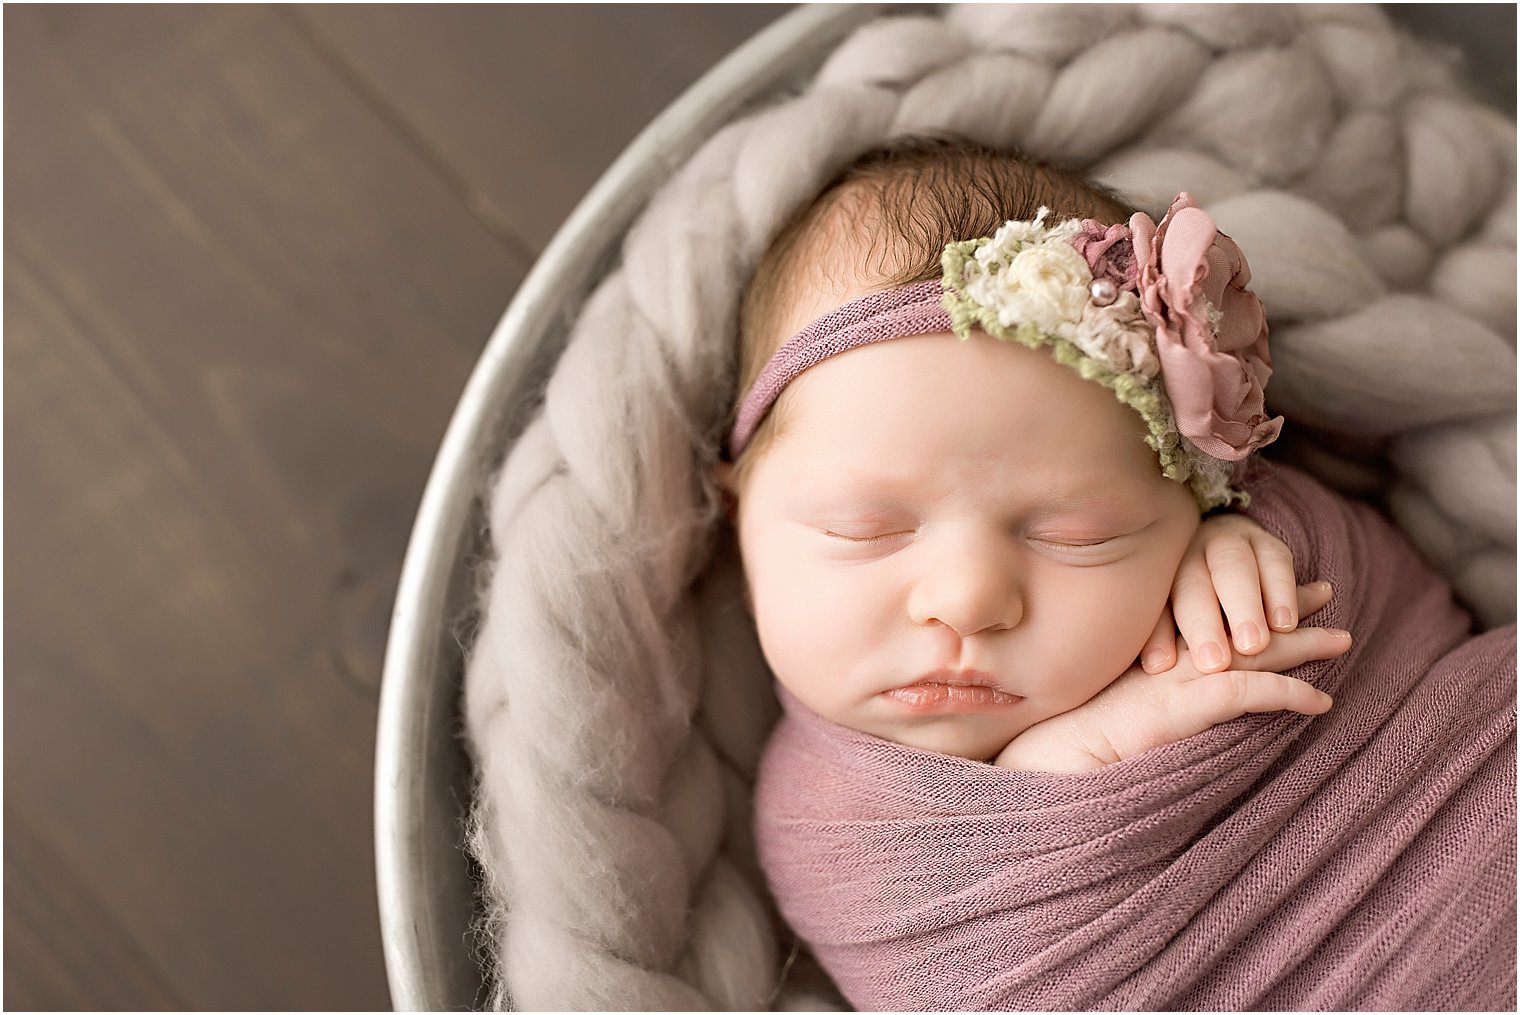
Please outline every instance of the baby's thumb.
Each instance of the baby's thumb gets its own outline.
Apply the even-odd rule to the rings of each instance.
[[[1291,711],[1307,715],[1323,714],[1332,706],[1333,698],[1302,680],[1275,672],[1248,670],[1230,670],[1205,676],[1186,682],[1181,716],[1193,735],[1246,714],[1276,711]]]

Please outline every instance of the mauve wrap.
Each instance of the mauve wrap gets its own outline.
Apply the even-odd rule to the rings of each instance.
[[[1294,673],[1335,696],[1335,706],[1320,718],[1281,713],[1248,716],[1095,772],[1075,776],[1018,772],[907,748],[830,724],[782,693],[786,710],[763,757],[755,799],[759,855],[782,913],[856,1008],[898,1010],[1515,1009],[1515,626],[1474,637],[1447,587],[1381,517],[1285,467],[1256,463],[1246,485],[1256,499],[1249,513],[1293,548],[1299,580],[1330,579],[1336,598],[1311,622],[1353,631],[1355,646],[1340,659],[1301,666]]]

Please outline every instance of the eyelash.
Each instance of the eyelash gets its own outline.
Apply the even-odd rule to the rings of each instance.
[[[1045,549],[1045,553],[1053,559],[1065,558],[1073,562],[1105,559],[1111,552],[1117,537],[1111,537],[1106,539],[1089,542],[1064,542],[1056,540],[1037,540]]]
[[[854,543],[866,545],[877,543],[902,535],[909,534],[904,531],[864,537],[854,537],[830,531],[825,531],[828,536]]]
[[[869,545],[879,543],[903,535],[910,534],[905,531],[862,537],[855,537],[826,530],[826,535],[849,542],[862,545]],[[1065,542],[1057,540],[1036,540],[1047,545],[1054,546],[1069,550],[1074,549],[1078,550],[1098,547],[1113,542],[1115,537],[1109,537],[1100,540],[1076,542]]]

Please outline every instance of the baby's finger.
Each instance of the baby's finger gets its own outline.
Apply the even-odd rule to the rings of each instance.
[[[1332,628],[1302,627],[1290,632],[1282,632],[1275,636],[1267,648],[1257,655],[1248,657],[1237,655],[1231,664],[1238,668],[1247,666],[1253,669],[1284,671],[1311,661],[1331,659],[1342,655],[1351,648],[1353,640],[1349,632]]]
[[[1140,657],[1143,669],[1150,674],[1160,673],[1170,669],[1176,663],[1176,643],[1175,624],[1172,612],[1169,605],[1164,607],[1156,626],[1147,640]]]
[[[1308,617],[1316,613],[1330,602],[1333,597],[1334,591],[1331,583],[1324,581],[1318,581],[1297,587],[1298,615],[1300,619]]]
[[[1171,608],[1179,632],[1187,643],[1193,665],[1202,672],[1215,672],[1229,665],[1228,641],[1213,580],[1201,550],[1191,548],[1180,566],[1173,585]]]
[[[1263,607],[1263,583],[1253,543],[1242,535],[1212,539],[1206,547],[1206,559],[1214,588],[1229,624],[1236,652],[1251,654],[1261,651],[1268,639],[1268,629]]]
[[[1175,704],[1174,721],[1196,733],[1245,714],[1274,711],[1292,711],[1307,715],[1318,715],[1328,710],[1333,703],[1330,696],[1299,679],[1273,672],[1242,670],[1230,670],[1198,678],[1186,685],[1186,694]]]
[[[1260,577],[1260,589],[1268,623],[1273,631],[1288,631],[1297,626],[1299,616],[1297,591],[1291,550],[1285,543],[1265,532],[1258,532],[1249,536]]]

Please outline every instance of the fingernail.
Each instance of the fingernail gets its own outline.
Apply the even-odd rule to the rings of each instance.
[[[1209,642],[1199,647],[1197,654],[1198,662],[1205,669],[1212,669],[1222,665],[1224,661],[1223,651],[1217,643]]]
[[[1280,606],[1274,610],[1272,624],[1279,629],[1289,629],[1293,627],[1295,623],[1293,612],[1286,607]]]
[[[1262,640],[1261,632],[1254,623],[1247,622],[1243,624],[1237,633],[1236,642],[1241,651],[1249,651],[1257,646]]]
[[[1313,587],[1321,591],[1331,591],[1333,587],[1330,582],[1322,580],[1312,583],[1312,587]]]
[[[1337,629],[1331,628],[1327,631],[1336,638],[1348,640],[1352,637],[1350,632],[1342,629]]]
[[[1149,651],[1145,654],[1143,661],[1143,666],[1147,671],[1152,672],[1160,670],[1165,664],[1167,659],[1167,655],[1164,649],[1157,648]]]

